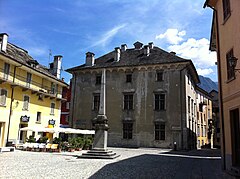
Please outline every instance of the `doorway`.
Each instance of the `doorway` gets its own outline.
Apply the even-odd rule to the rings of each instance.
[[[239,109],[237,108],[238,109],[231,110],[230,113],[231,130],[232,146],[232,160],[233,166],[237,166],[240,167],[240,138],[239,140],[240,132],[240,128],[239,113]]]
[[[20,131],[19,137],[20,143],[25,143],[26,141],[27,136],[27,132],[25,131]],[[19,128],[22,129],[20,128],[28,127],[28,124],[20,124]]]

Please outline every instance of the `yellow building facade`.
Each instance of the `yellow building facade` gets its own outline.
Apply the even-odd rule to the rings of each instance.
[[[213,127],[212,108],[212,98],[209,93],[202,89],[198,87],[197,87],[196,91],[197,113],[197,148],[201,149],[199,148],[209,147],[213,148],[213,130],[212,132]],[[211,144],[211,146],[209,146],[207,145]]]
[[[61,60],[62,56],[54,56],[54,62],[50,64],[50,69],[41,65],[29,55],[27,51],[8,42],[8,34],[0,34],[0,114],[0,147],[4,146],[11,143],[15,143],[20,140],[24,142],[29,135],[34,135],[35,139],[41,136],[46,135],[50,138],[57,134],[47,134],[42,132],[26,131],[20,131],[21,128],[27,127],[35,129],[40,128],[59,126],[60,122],[61,105],[62,97],[62,88],[68,85],[60,79]]]

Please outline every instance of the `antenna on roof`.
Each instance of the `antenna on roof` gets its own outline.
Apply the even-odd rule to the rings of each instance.
[[[50,48],[49,50],[49,54],[48,65],[50,68],[50,59],[52,55],[52,52]]]

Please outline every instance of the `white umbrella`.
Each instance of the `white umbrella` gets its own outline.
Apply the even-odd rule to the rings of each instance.
[[[43,127],[36,126],[33,126],[29,127],[25,127],[20,129],[20,131],[30,131],[41,132],[45,132],[45,128]]]
[[[20,131],[29,131],[42,132],[55,133],[59,132],[60,133],[68,133],[83,134],[95,134],[95,131],[93,130],[85,130],[70,128],[62,128],[60,127],[48,128],[36,126],[33,126],[29,127],[25,127],[20,129]]]
[[[64,128],[64,133],[68,133],[81,134],[95,134],[95,131],[93,130],[85,130],[70,128]]]

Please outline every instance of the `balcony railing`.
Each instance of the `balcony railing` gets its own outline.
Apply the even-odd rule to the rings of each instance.
[[[46,80],[45,82],[43,78],[42,81],[42,83],[32,80],[31,81],[27,81],[27,77],[22,76],[18,74],[15,74],[15,78],[14,79],[14,75],[11,71],[9,74],[4,73],[4,69],[0,68],[0,83],[8,83],[13,86],[17,86],[21,87],[23,91],[30,90],[32,91],[32,94],[35,94],[43,96],[46,98],[50,97],[51,99],[56,98],[59,100],[66,100],[62,98],[62,90],[56,89],[56,88],[53,90],[50,85],[46,85]]]

